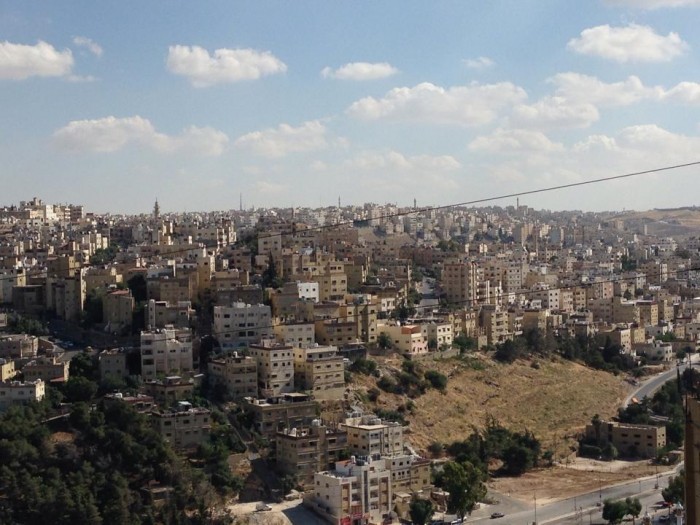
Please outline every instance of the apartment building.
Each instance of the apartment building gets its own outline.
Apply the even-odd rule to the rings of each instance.
[[[0,336],[0,357],[10,359],[22,359],[36,357],[39,345],[37,337],[26,334],[11,334]]]
[[[392,489],[395,494],[402,492],[413,494],[426,493],[430,491],[432,487],[431,480],[431,461],[409,454],[401,454],[385,458],[390,467],[392,483]]]
[[[306,322],[293,322],[295,323],[276,324],[274,327],[274,335],[276,340],[283,344],[288,345],[302,347],[315,344],[315,324]]]
[[[203,408],[193,408],[189,403],[180,402],[177,410],[167,411],[157,411],[151,412],[151,420],[156,430],[160,433],[164,440],[170,442],[175,448],[180,449],[194,448],[208,441],[211,427],[211,415],[210,410]]]
[[[307,348],[294,348],[294,369],[295,383],[299,389],[303,389],[312,393],[315,399],[326,401],[342,399],[345,391],[344,366],[343,358],[338,352],[337,346],[321,346],[315,345]]]
[[[487,338],[487,344],[492,345],[501,343],[508,339],[512,339],[513,335],[509,328],[510,326],[509,314],[493,305],[483,305],[479,314],[480,325],[484,332]]]
[[[129,376],[129,372],[127,362],[127,356],[130,349],[122,348],[105,349],[98,355],[98,364],[101,382],[110,379],[124,379]]]
[[[341,321],[337,319],[316,319],[315,324],[316,342],[322,345],[326,345],[339,346],[359,341],[358,326],[354,320],[348,321]]]
[[[648,458],[655,458],[660,448],[666,447],[666,426],[636,425],[616,422],[603,421],[596,425],[591,423],[586,426],[585,433],[587,439],[596,440],[603,445],[610,443],[623,455],[636,456]]]
[[[385,332],[391,339],[396,349],[406,355],[414,355],[427,353],[429,351],[427,330],[424,332],[421,325],[412,324],[402,325],[393,325],[387,324],[385,325],[378,325],[378,329],[379,333]]]
[[[126,328],[131,327],[133,320],[133,314],[135,302],[130,290],[115,290],[104,295],[102,300],[103,308],[103,322],[107,324],[109,332],[119,332]]]
[[[250,355],[257,363],[257,371],[258,385],[261,395],[267,397],[294,392],[294,358],[292,346],[281,345],[272,339],[265,339],[258,345],[250,345],[249,349]]]
[[[68,380],[69,376],[69,361],[63,362],[55,356],[50,357],[46,356],[42,356],[30,361],[23,366],[22,373],[25,381],[35,381],[39,379],[46,383],[53,381],[64,382]]]
[[[374,415],[347,418],[340,426],[348,432],[348,447],[352,453],[361,456],[368,455],[395,456],[404,453],[403,428],[398,422],[383,421]]]
[[[316,473],[314,477],[313,493],[305,501],[306,505],[332,525],[383,523],[392,511],[393,499],[391,473],[384,459],[358,458],[336,462],[335,469]]]
[[[213,381],[222,383],[226,386],[228,395],[234,400],[238,400],[247,397],[257,397],[258,391],[258,381],[257,360],[250,356],[245,356],[234,353],[224,357],[210,360],[208,364],[208,369],[210,377]]]
[[[5,382],[10,380],[17,374],[17,370],[15,368],[15,364],[13,360],[11,360],[0,358],[0,382]]]
[[[323,273],[318,276],[319,296],[319,301],[342,301],[347,293],[347,276],[344,270],[344,263],[340,262],[328,262],[325,267]]]
[[[452,323],[438,322],[432,321],[421,324],[421,333],[426,337],[429,345],[431,341],[435,342],[438,349],[445,345],[451,347],[454,338],[453,335],[453,328]]]
[[[195,379],[191,378],[186,380],[178,376],[168,376],[161,380],[155,380],[144,382],[143,389],[145,394],[153,398],[155,402],[162,406],[169,406],[181,401],[185,401],[192,398],[195,386]]]
[[[276,434],[276,462],[278,470],[283,474],[295,476],[300,484],[312,487],[315,473],[332,468],[336,461],[341,460],[341,456],[347,449],[347,433],[343,430],[326,426],[320,419],[314,419],[309,427],[286,428]]]
[[[271,443],[275,443],[277,432],[285,428],[308,427],[320,412],[319,404],[306,394],[300,393],[291,393],[265,399],[247,398],[243,399],[243,410],[252,415],[254,429],[268,439]]]
[[[180,375],[189,373],[193,371],[192,337],[189,330],[180,330],[171,327],[167,328],[141,332],[141,374],[146,379],[154,379],[159,375]]]
[[[238,302],[228,306],[214,306],[213,334],[224,349],[240,348],[248,345],[258,343],[264,338],[273,337],[271,310],[269,306],[261,304],[254,305]]]
[[[478,266],[474,261],[464,261],[460,262],[445,262],[442,274],[442,286],[445,293],[447,301],[453,304],[472,306],[486,300],[486,298],[480,296],[479,284],[485,281],[483,269]]]
[[[153,330],[159,328],[163,328],[169,324],[177,328],[186,328],[190,327],[195,314],[190,301],[182,301],[172,304],[165,301],[157,301],[152,299],[147,302],[146,323],[146,329]]]
[[[40,379],[33,381],[27,381],[21,382],[15,381],[0,383],[0,409],[5,409],[11,405],[20,404],[26,404],[33,401],[41,401],[45,395],[45,383]]]

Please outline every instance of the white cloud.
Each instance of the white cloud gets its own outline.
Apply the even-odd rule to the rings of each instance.
[[[360,81],[381,79],[390,77],[398,73],[398,69],[386,62],[378,63],[355,62],[346,64],[334,70],[330,67],[326,67],[321,71],[321,75],[325,78],[332,78],[344,80],[349,80]]]
[[[247,80],[255,80],[264,76],[286,72],[288,66],[268,51],[260,51],[252,49],[216,49],[212,55],[204,48],[197,46],[189,46],[175,45],[168,48],[167,67],[170,72],[187,77],[194,87],[205,87],[220,83],[229,83]]]
[[[476,137],[468,146],[469,151],[493,153],[520,153],[529,152],[534,153],[563,151],[563,144],[552,142],[548,137],[541,132],[537,131],[520,129],[505,129],[499,128],[489,135]]]
[[[117,151],[131,144],[136,144],[161,152],[188,151],[199,155],[212,156],[220,155],[225,149],[229,139],[223,132],[207,127],[201,128],[193,126],[185,129],[180,135],[171,136],[157,132],[149,120],[139,116],[120,118],[109,116],[102,119],[71,121],[64,127],[57,130],[53,135],[54,143],[59,147],[70,151],[107,153]]]
[[[581,102],[573,101],[561,96],[547,96],[532,104],[522,104],[513,108],[512,122],[518,126],[543,129],[564,128],[579,128],[586,127],[599,120],[600,116],[596,106],[587,102]]]
[[[494,120],[498,115],[499,111],[527,98],[525,90],[508,82],[503,83],[482,85],[474,83],[467,86],[458,86],[445,89],[430,83],[422,83],[412,87],[393,88],[382,98],[366,97],[355,102],[346,110],[349,115],[366,120],[389,119],[399,121],[429,122],[443,124],[453,124],[467,126],[474,126],[486,124]]]
[[[583,30],[578,38],[571,39],[566,47],[580,54],[597,56],[622,63],[631,62],[662,62],[669,61],[682,54],[688,49],[688,45],[681,39],[677,33],[672,32],[665,36],[656,33],[652,27],[633,24],[623,27],[612,27],[608,25],[603,25]]]
[[[248,149],[259,155],[274,158],[281,157],[293,153],[313,151],[323,149],[329,146],[326,127],[319,120],[304,122],[297,128],[284,123],[275,128],[271,128],[246,134],[236,139],[235,146]]]
[[[482,56],[472,59],[467,59],[463,60],[463,64],[467,67],[471,69],[484,69],[492,67],[496,64],[494,61],[487,57]]]
[[[681,82],[672,88],[662,93],[660,97],[664,100],[668,100],[688,104],[696,104],[700,103],[700,84],[693,82]]]
[[[103,53],[103,48],[98,44],[89,38],[81,36],[74,36],[72,42],[73,40],[74,45],[87,49],[89,52],[98,57],[101,57]]]
[[[380,153],[374,152],[364,152],[348,162],[350,166],[357,169],[374,171],[379,170],[397,170],[427,172],[446,172],[453,171],[460,168],[461,164],[453,157],[448,155],[438,156],[423,155],[411,156],[406,156],[401,153],[394,151]]]
[[[282,193],[288,190],[287,186],[285,185],[273,182],[260,180],[255,182],[254,189],[256,192],[267,195],[273,194],[277,194]]]
[[[647,10],[651,10],[663,8],[694,7],[700,6],[700,0],[605,0],[605,3],[612,6],[623,7],[627,7]]]
[[[0,79],[22,80],[33,76],[46,77],[58,77],[70,75],[74,62],[72,52],[68,49],[59,52],[50,44],[40,41],[35,45],[14,44],[6,41],[0,43]]]
[[[625,81],[610,83],[606,83],[595,77],[571,72],[557,74],[547,81],[555,86],[555,95],[571,101],[594,104],[599,107],[612,107],[629,105],[643,100],[660,96],[662,89],[658,88],[645,87],[640,79],[635,76],[629,76]]]

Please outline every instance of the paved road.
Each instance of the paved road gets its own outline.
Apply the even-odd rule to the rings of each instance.
[[[648,510],[651,515],[660,514],[668,511],[656,510],[655,505],[662,500],[661,491],[668,483],[668,477],[675,474],[683,466],[679,464],[674,471],[659,474],[658,488],[654,488],[658,481],[655,476],[648,477],[605,488],[549,504],[537,506],[537,525],[556,524],[593,523],[596,519],[602,524],[602,508],[597,505],[607,499],[623,499],[627,497],[639,497],[643,507],[643,511]],[[516,525],[529,524],[535,522],[535,502],[533,493],[533,500],[527,509],[509,513],[509,506],[501,504],[490,506],[486,506],[474,512],[467,522],[472,523],[482,523],[487,522],[499,525]],[[504,518],[492,521],[489,516],[494,512],[502,512],[507,515]]]
[[[625,399],[624,406],[626,406],[630,403],[632,398],[635,397],[640,400],[646,397],[650,397],[666,382],[676,378],[677,373],[677,369],[674,365],[670,370],[656,375],[651,378],[646,380],[634,391]],[[681,374],[690,364],[687,362],[679,366]],[[693,363],[698,363],[699,356],[695,354],[691,356],[691,358]]]

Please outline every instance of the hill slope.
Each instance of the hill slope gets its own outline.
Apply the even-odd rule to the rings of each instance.
[[[596,413],[606,418],[616,413],[629,388],[621,378],[566,361],[538,361],[538,368],[533,367],[530,361],[518,361],[512,364],[499,364],[481,355],[463,360],[457,358],[421,360],[422,370],[435,369],[449,377],[446,393],[430,389],[423,395],[413,400],[414,408],[405,414],[409,425],[408,437],[415,448],[425,450],[429,444],[436,441],[446,444],[464,438],[470,434],[474,426],[481,428],[490,416],[512,430],[530,430],[543,442],[543,448],[554,448],[559,456],[568,455],[574,437]],[[406,397],[382,392],[373,408],[395,409],[409,401]],[[366,390],[375,384],[374,378],[359,377],[354,385],[355,389]],[[381,369],[400,367],[401,357],[379,361]]]

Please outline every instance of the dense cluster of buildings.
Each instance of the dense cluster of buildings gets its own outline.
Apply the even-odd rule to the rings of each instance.
[[[102,349],[99,358],[100,379],[117,383],[137,373],[144,382],[141,396],[114,398],[150,411],[154,424],[176,447],[187,448],[208,440],[210,421],[208,411],[187,404],[203,370],[222,397],[238,404],[249,415],[253,429],[268,441],[281,472],[293,476],[308,489],[307,503],[333,523],[379,522],[390,513],[396,495],[421,494],[430,489],[429,464],[406,449],[401,426],[372,417],[345,414],[332,423],[320,421],[321,406],[346,400],[345,369],[349,362],[366,355],[367,347],[389,347],[409,357],[449,349],[458,337],[469,337],[479,349],[501,343],[535,329],[560,335],[598,337],[641,362],[670,362],[682,349],[695,349],[700,332],[700,302],[691,291],[699,285],[700,241],[679,226],[672,232],[654,231],[655,222],[603,214],[575,212],[537,212],[527,207],[424,210],[373,205],[281,210],[233,210],[229,212],[162,214],[157,202],[152,214],[137,216],[94,215],[72,205],[48,205],[36,199],[0,209],[0,329],[0,407],[43,397],[45,383],[68,380],[68,364],[52,341],[12,331],[13,318],[53,320],[63,328],[89,325],[80,333]],[[639,438],[639,447],[658,446],[663,437]],[[611,440],[632,431],[609,427]]]

